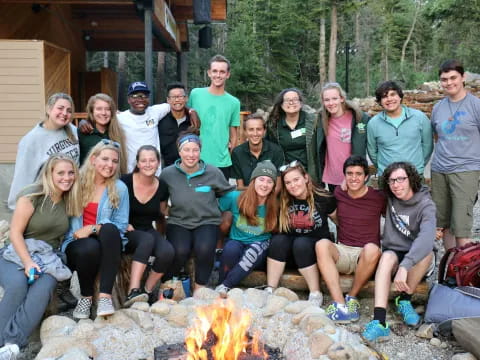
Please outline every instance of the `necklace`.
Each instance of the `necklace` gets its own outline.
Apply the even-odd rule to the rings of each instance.
[[[451,102],[449,98],[447,98],[449,110],[451,115],[448,119],[450,121],[452,121],[454,118],[454,116],[460,108],[465,100],[467,96],[465,96],[460,102],[454,112],[452,112]]]

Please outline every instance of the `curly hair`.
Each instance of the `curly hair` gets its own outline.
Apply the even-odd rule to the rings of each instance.
[[[418,192],[422,186],[422,179],[416,169],[414,165],[408,162],[394,162],[389,165],[384,171],[382,177],[383,182],[385,185],[384,190],[388,196],[394,196],[387,181],[388,181],[391,175],[395,170],[402,169],[404,170],[408,178],[410,187],[414,193]]]

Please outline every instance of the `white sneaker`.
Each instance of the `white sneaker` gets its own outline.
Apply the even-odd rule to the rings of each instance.
[[[321,307],[321,306],[323,302],[323,295],[320,291],[316,291],[314,292],[310,292],[308,299],[309,302],[316,306]]]
[[[106,316],[114,314],[115,310],[113,304],[112,299],[107,297],[101,297],[98,299],[97,308],[97,316]]]
[[[6,345],[0,348],[0,360],[16,360],[20,352],[20,350],[17,344],[6,344]]]
[[[268,286],[263,290],[269,294],[273,294],[273,293],[275,290],[276,289],[270,286]]]
[[[229,288],[222,284],[219,284],[215,289],[215,291],[219,293],[221,298],[227,298],[228,295],[227,294],[230,289],[231,288]]]

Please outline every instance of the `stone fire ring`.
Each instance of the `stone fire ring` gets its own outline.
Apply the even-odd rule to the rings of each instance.
[[[166,344],[183,343],[186,331],[196,316],[195,307],[212,304],[220,296],[213,290],[205,288],[196,292],[195,297],[187,298],[178,303],[172,300],[162,300],[150,306],[146,303],[134,303],[131,308],[118,310],[108,318],[97,317],[94,321],[88,319],[77,322],[68,317],[55,315],[49,317],[42,322],[40,333],[42,348],[35,359],[80,360],[88,360],[92,358],[96,360],[154,359],[154,348]],[[321,308],[313,306],[307,301],[299,299],[297,294],[287,288],[278,288],[272,296],[261,290],[251,288],[244,291],[240,289],[232,289],[227,295],[239,307],[249,309],[252,314],[252,325],[250,330],[260,330],[262,341],[272,347],[278,347],[283,353],[287,360],[334,359],[354,359],[359,360],[376,359],[375,355],[362,342],[359,336],[335,325],[325,314]]]

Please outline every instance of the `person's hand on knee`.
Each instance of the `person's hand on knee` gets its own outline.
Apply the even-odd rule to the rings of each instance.
[[[395,276],[394,281],[395,288],[397,291],[409,293],[410,289],[407,283],[407,279],[408,271],[403,267],[399,267],[399,268]]]

